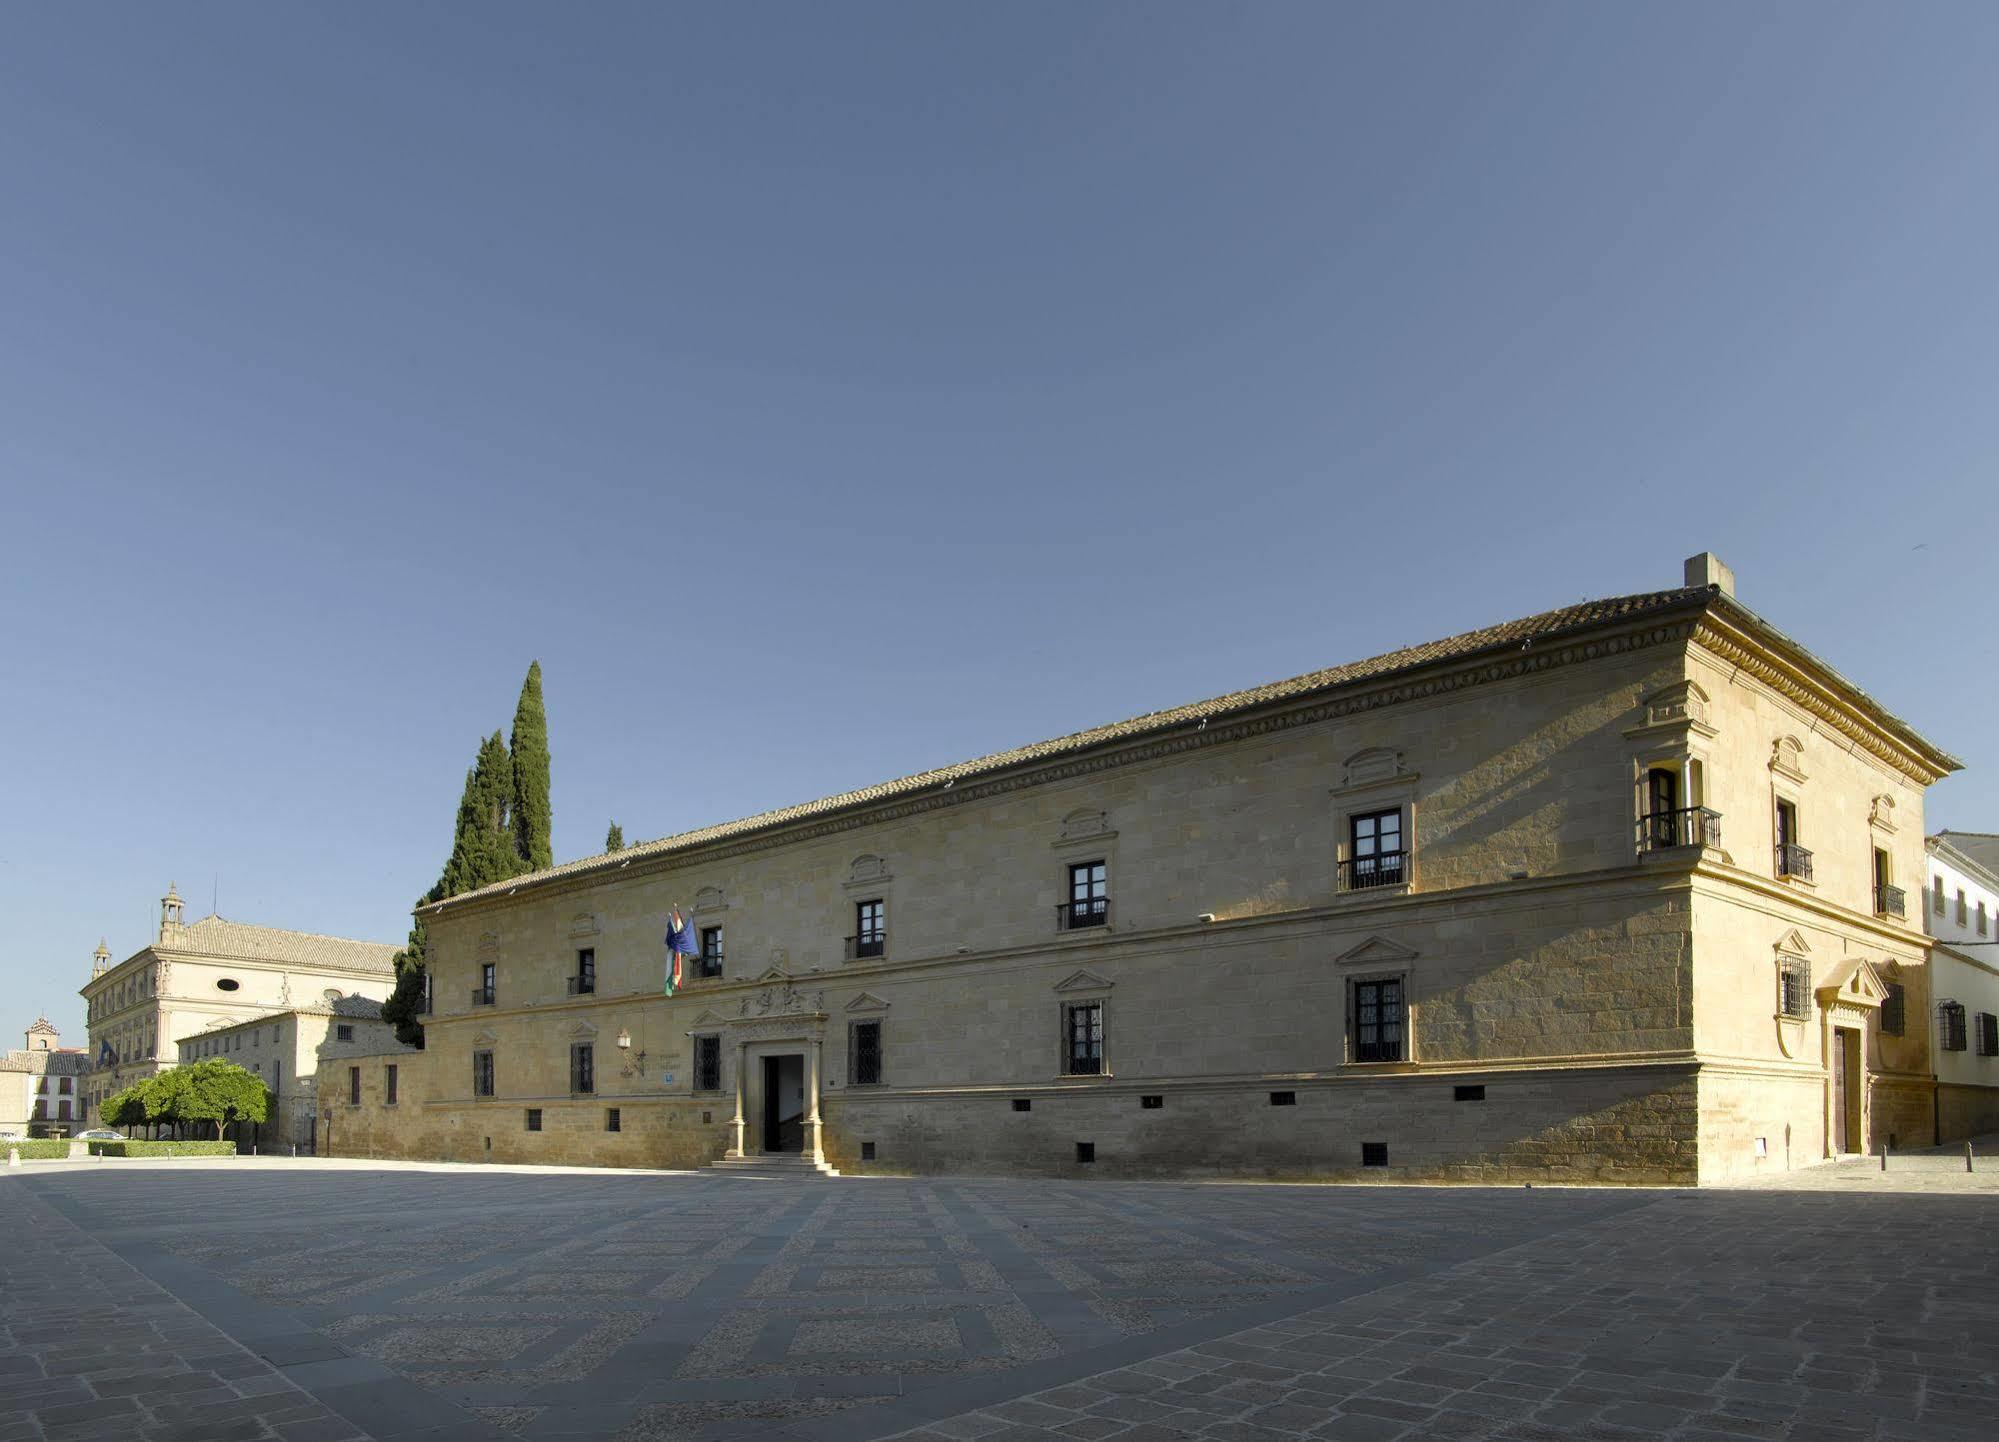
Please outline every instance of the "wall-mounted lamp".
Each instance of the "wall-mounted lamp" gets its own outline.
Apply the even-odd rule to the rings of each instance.
[[[1202,923],[1214,923],[1217,918],[1215,913],[1209,912],[1203,912],[1198,915],[1197,920]]]

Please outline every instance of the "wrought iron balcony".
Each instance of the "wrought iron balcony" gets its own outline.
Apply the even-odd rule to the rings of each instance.
[[[1782,843],[1776,846],[1775,870],[1778,877],[1789,877],[1808,882],[1813,879],[1813,852],[1794,843]]]
[[[1409,876],[1408,853],[1401,851],[1391,851],[1345,860],[1339,863],[1340,890],[1351,891],[1401,885],[1407,881]]]
[[[1906,901],[1904,889],[1884,884],[1876,887],[1875,912],[1879,916],[1901,919],[1906,918]]]
[[[1058,930],[1070,930],[1106,926],[1110,901],[1107,895],[1060,903],[1056,907]]]
[[[481,987],[472,989],[471,996],[471,1005],[475,1007],[486,1006],[492,1006],[496,1004],[496,989]]]
[[[567,979],[567,994],[571,996],[594,994],[596,989],[594,976],[572,976]]]
[[[1639,824],[1639,842],[1642,850],[1652,850],[1695,845],[1717,849],[1721,846],[1720,813],[1703,806],[1669,811],[1655,812],[1641,817]]]
[[[885,932],[845,937],[845,959],[850,961],[883,957],[885,949]]]

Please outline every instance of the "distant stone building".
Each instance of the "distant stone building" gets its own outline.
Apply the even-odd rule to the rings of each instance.
[[[88,1126],[82,1080],[88,1070],[88,1058],[81,1050],[60,1048],[58,1030],[43,1016],[26,1029],[23,1048],[0,1054],[0,1135],[18,1137],[62,1137],[72,1135]]]
[[[241,1145],[271,1150],[296,1148],[303,1154],[318,1150],[323,1112],[317,1081],[322,1065],[353,1056],[392,1057],[399,1052],[416,1052],[395,1042],[393,1027],[381,1020],[381,1002],[361,995],[328,995],[316,1003],[262,1013],[253,1018],[206,1029],[176,1041],[176,1059],[181,1065],[217,1056],[260,1075],[274,1097],[269,1121],[245,1130]],[[348,1094],[343,1090],[329,1100],[344,1101]]]
[[[86,1083],[92,1116],[106,1096],[172,1065],[178,1039],[297,1006],[327,1005],[353,995],[379,1001],[392,992],[395,944],[351,940],[234,922],[214,914],[187,924],[182,900],[172,885],[163,900],[157,940],[114,966],[102,941],[94,956],[91,980],[80,990],[87,1004],[91,1070]]]
[[[1999,835],[1945,830],[1927,841],[1929,876],[1923,899],[1929,931],[1937,940],[1931,958],[1935,1003],[1930,1022],[1934,1050],[1940,1141],[1951,1141],[1999,1130]]]
[[[862,1172],[1691,1183],[1733,1178],[1935,1134],[1929,1029],[1885,1018],[1929,1015],[1929,941],[1903,890],[1924,878],[1923,792],[1958,763],[1735,598],[1732,574],[1706,554],[1689,561],[1683,587],[1594,601],[538,872],[423,908],[434,974],[424,1054],[397,1060],[397,1106],[379,1105],[373,1060],[336,1128],[335,1151],[412,1157],[688,1166],[764,1152],[796,1153]],[[701,954],[679,994],[662,997],[664,919],[677,904],[692,923]]]

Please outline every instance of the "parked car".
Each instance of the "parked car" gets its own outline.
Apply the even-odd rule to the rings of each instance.
[[[86,1130],[77,1134],[77,1140],[127,1140],[124,1134],[114,1130],[98,1128]]]

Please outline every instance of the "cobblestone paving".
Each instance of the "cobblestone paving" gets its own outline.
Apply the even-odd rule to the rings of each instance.
[[[371,1439],[684,1442],[755,1436],[774,1442],[959,1439],[1272,1442],[1279,1437],[1720,1442],[1751,1437],[1818,1441],[1986,1438],[1999,1409],[1999,1163],[1965,1187],[1914,1167],[1848,1184],[1831,1168],[1791,1187],[1702,1193],[1281,1187],[990,1181],[786,1181],[591,1172],[561,1174],[275,1162],[192,1167],[58,1167],[0,1184],[42,1220],[28,1250],[47,1276],[87,1250],[129,1289],[169,1290],[247,1350],[237,1356],[319,1402]],[[23,1328],[10,1285],[0,1325]],[[286,1435],[257,1417],[241,1437]],[[0,1345],[0,1388],[15,1354]]]

